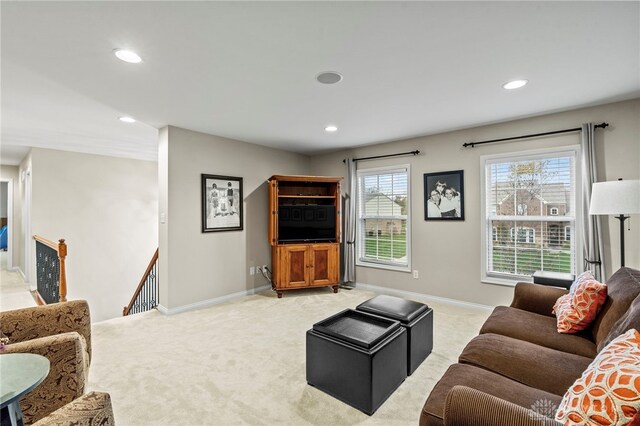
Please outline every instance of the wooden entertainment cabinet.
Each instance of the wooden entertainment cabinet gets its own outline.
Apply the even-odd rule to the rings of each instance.
[[[269,243],[272,247],[272,282],[278,298],[282,297],[283,291],[297,289],[329,286],[333,287],[334,293],[338,292],[340,269],[339,247],[340,239],[340,208],[341,204],[340,189],[340,177],[306,176],[290,176],[274,175],[269,180],[269,218],[268,235]]]

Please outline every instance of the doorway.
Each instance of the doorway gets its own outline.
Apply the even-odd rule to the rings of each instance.
[[[0,249],[2,252],[2,268],[10,271],[13,267],[12,243],[13,233],[13,179],[0,179]]]

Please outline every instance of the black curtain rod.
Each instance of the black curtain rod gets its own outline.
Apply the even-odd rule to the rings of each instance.
[[[472,148],[476,145],[506,141],[522,139],[552,135],[580,131],[583,129],[579,128],[571,128],[573,129],[568,129],[548,132],[542,133],[525,135],[513,137],[498,139],[476,142],[465,143],[461,146],[465,147],[471,146]],[[609,124],[605,122],[593,126],[596,128],[605,128],[609,126]]]
[[[401,153],[392,154],[384,155],[367,157],[357,158],[353,158],[352,161],[354,162],[363,160],[367,160],[374,159],[391,157],[407,155],[416,155],[420,153],[419,149],[414,151],[412,151]],[[346,163],[346,159],[343,159],[343,163]]]

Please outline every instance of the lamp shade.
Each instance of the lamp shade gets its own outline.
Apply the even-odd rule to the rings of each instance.
[[[620,180],[613,181],[594,183],[592,187],[591,199],[589,213],[591,215],[611,215],[640,214],[640,180]]]

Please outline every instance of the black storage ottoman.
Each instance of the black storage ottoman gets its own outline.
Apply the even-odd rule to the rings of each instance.
[[[533,283],[550,286],[561,287],[569,290],[575,279],[575,275],[568,273],[562,273],[546,271],[535,271],[533,275]]]
[[[362,303],[356,307],[357,310],[374,314],[399,321],[403,327],[407,329],[408,334],[407,343],[407,374],[411,375],[431,352],[433,348],[433,310],[426,305],[421,303],[391,296],[383,295],[379,295]]]
[[[407,334],[400,322],[350,309],[346,309],[316,324],[306,334],[306,377],[309,384],[369,415],[373,414],[406,378],[406,348]]]

